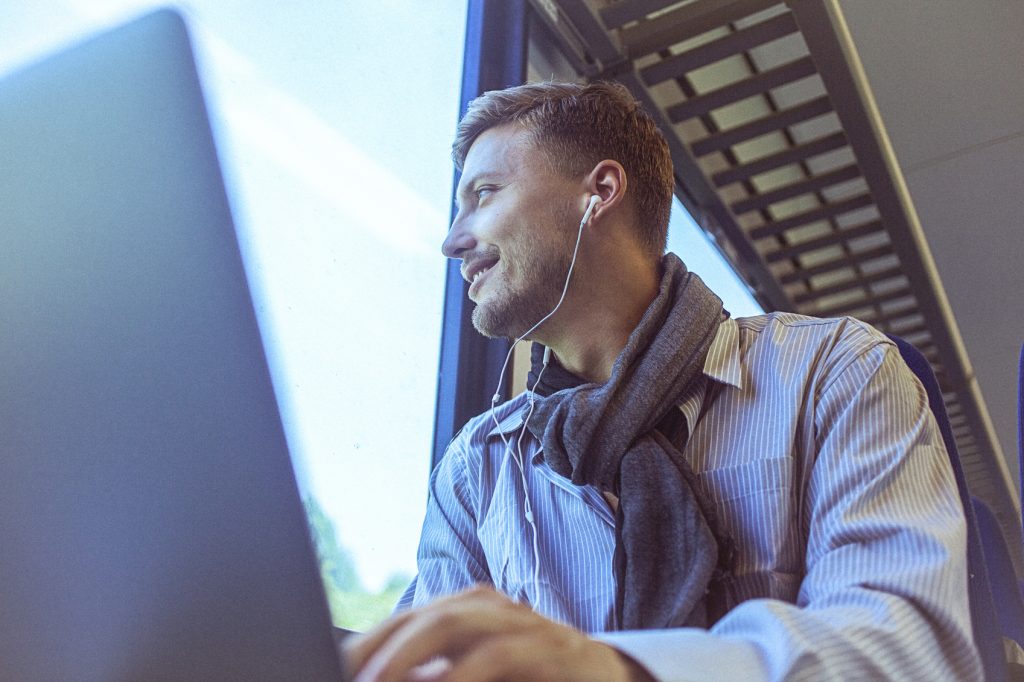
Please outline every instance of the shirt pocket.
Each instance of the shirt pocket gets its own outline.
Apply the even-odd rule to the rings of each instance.
[[[757,460],[738,465],[707,470],[698,475],[698,482],[702,493],[714,502],[720,528],[734,540],[736,551],[735,575],[757,575],[787,582],[789,578],[802,574],[804,559],[800,537],[800,509],[798,492],[794,487],[794,459],[790,457]]]

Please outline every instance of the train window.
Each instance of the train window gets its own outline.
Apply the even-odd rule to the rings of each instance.
[[[433,2],[429,11],[410,12],[408,3],[382,2],[364,3],[191,0],[184,10],[192,28],[207,97],[260,322],[292,452],[321,559],[321,567],[336,624],[362,630],[388,614],[415,570],[415,550],[425,507],[432,443],[445,267],[439,248],[447,229],[453,173],[449,144],[457,121],[466,13],[465,0]],[[0,11],[5,36],[0,45],[0,71],[163,4],[157,0],[7,0]]]
[[[754,297],[748,285],[741,280],[736,271],[723,256],[706,232],[700,228],[678,199],[674,199],[670,219],[667,250],[677,254],[686,264],[688,268],[700,276],[705,282],[723,301],[725,307],[733,318],[762,314],[764,310]]]

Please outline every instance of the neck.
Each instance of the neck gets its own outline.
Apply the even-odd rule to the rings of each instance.
[[[578,297],[569,297],[566,301],[565,316],[559,315],[557,328],[537,340],[551,348],[560,363],[565,369],[588,382],[603,383],[610,377],[613,365],[649,305],[657,297],[660,281],[660,268],[645,263],[640,267],[627,267],[601,273],[599,277],[581,281],[577,288]]]

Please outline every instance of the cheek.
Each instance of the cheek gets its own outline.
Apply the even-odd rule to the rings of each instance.
[[[474,232],[476,247],[474,251],[478,253],[492,253],[505,254],[507,240],[505,223],[495,217],[479,221]]]

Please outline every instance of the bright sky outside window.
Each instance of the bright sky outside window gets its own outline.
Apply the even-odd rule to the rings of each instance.
[[[201,71],[286,430],[322,559],[322,569],[337,624],[363,629],[387,614],[415,570],[415,551],[426,502],[426,480],[430,462],[445,264],[439,248],[447,229],[452,177],[450,143],[457,121],[466,7],[465,0],[432,2],[428,11],[406,0],[367,3],[194,0],[183,9],[193,30]],[[163,4],[154,0],[16,0],[0,6],[0,71]]]
[[[676,253],[685,263],[689,269],[699,275],[712,290],[722,298],[725,308],[733,318],[763,314],[763,310],[751,293],[749,288],[737,275],[712,242],[707,234],[700,228],[678,200],[674,198],[670,222],[667,247],[669,251]]]

